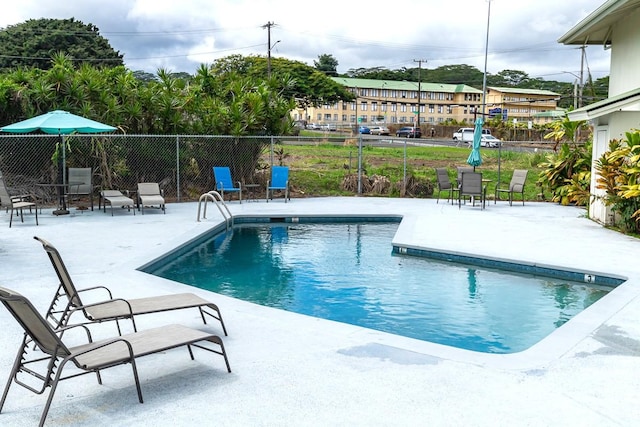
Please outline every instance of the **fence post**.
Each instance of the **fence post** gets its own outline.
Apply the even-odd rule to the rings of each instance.
[[[179,146],[179,142],[180,136],[176,134],[176,188],[177,202],[179,203],[181,198],[180,195],[180,165]]]
[[[403,163],[403,193],[402,197],[406,196],[406,189],[407,169],[407,142],[408,138],[405,138],[404,146]]]
[[[358,187],[357,194],[360,195],[362,194],[362,140],[362,136],[363,135],[358,132]]]
[[[270,139],[270,166],[273,167],[274,163],[274,136],[271,136]]]

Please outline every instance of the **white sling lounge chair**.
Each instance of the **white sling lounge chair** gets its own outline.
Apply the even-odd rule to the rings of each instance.
[[[137,183],[137,194],[138,206],[144,216],[144,208],[156,206],[164,212],[162,213],[166,213],[165,204],[165,200],[163,196],[163,192],[160,188],[158,183]]]
[[[133,199],[126,196],[119,190],[103,190],[100,192],[99,205],[99,210],[102,203],[104,213],[106,209],[107,202],[111,208],[111,213],[113,217],[113,207],[126,207],[130,212],[132,207],[135,216],[135,205]]]
[[[170,325],[103,340],[93,342],[88,327],[81,325],[74,325],[84,329],[87,337],[87,343],[75,346],[67,346],[62,339],[62,332],[69,329],[54,330],[37,311],[27,298],[11,290],[0,287],[0,300],[24,330],[24,337],[0,402],[1,411],[12,383],[20,385],[37,394],[43,394],[47,388],[51,388],[38,425],[43,426],[59,381],[95,372],[99,384],[102,384],[101,370],[124,364],[131,364],[139,402],[144,403],[136,365],[136,358],[162,352],[178,347],[186,346],[193,361],[193,346],[224,356],[227,372],[231,371],[222,340],[218,336],[179,325]],[[78,369],[63,377],[61,373],[69,361]]]
[[[205,315],[211,316],[219,321],[226,337],[227,331],[219,309],[217,305],[192,293],[173,294],[134,299],[114,299],[109,289],[103,286],[99,286],[77,290],[57,249],[47,241],[36,236],[33,238],[40,242],[47,253],[60,282],[58,289],[44,317],[56,328],[67,326],[72,315],[77,312],[81,312],[87,320],[84,324],[96,322],[115,321],[120,334],[121,332],[118,319],[131,319],[134,330],[137,330],[134,317],[140,315],[180,309],[197,308],[204,323],[207,324]],[[107,296],[103,300],[93,303],[84,303],[79,294],[100,289]],[[66,301],[63,308],[57,308],[62,298]]]

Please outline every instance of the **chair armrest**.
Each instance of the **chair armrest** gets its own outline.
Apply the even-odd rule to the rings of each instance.
[[[109,297],[109,299],[113,299],[111,291],[106,287],[101,285],[100,285],[92,287],[86,288],[84,288],[76,291],[78,294],[82,292],[95,290],[100,289],[102,289],[106,291]]]
[[[74,325],[69,325],[61,327],[55,328],[54,332],[58,333],[60,338],[62,338],[63,334],[68,331],[77,328],[82,328],[86,334],[87,336],[87,340],[90,344],[93,340],[89,329],[86,325],[82,324],[76,324]]]
[[[126,360],[133,361],[134,359],[134,355],[132,346],[130,342],[125,339],[120,337],[115,338],[106,340],[94,346],[89,346],[89,348],[73,353],[68,357],[73,358],[78,356],[98,350],[104,347],[119,343],[124,343],[127,347],[127,349],[130,357]],[[113,365],[113,361],[107,361],[106,365]],[[125,363],[124,361],[119,364]],[[105,366],[105,363],[101,364]]]
[[[19,194],[21,195],[16,195],[10,196],[11,202],[18,202],[30,200],[37,200],[35,196],[31,194]]]
[[[86,304],[81,306],[76,306],[72,309],[68,311],[67,319],[70,319],[73,313],[84,310],[84,309],[92,307],[119,301],[125,303],[128,308],[128,317],[133,317],[133,314],[131,304],[125,299],[121,298],[113,299]],[[88,318],[93,321],[94,319]],[[121,317],[127,317],[126,315]]]

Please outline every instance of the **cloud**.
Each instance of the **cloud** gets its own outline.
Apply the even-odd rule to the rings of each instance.
[[[20,23],[28,19],[74,17],[82,22],[96,25],[114,48],[122,53],[129,68],[154,72],[160,67],[175,71],[195,72],[199,65],[232,54],[267,55],[268,22],[276,23],[271,29],[272,55],[301,61],[311,65],[322,54],[331,54],[339,61],[338,72],[345,72],[351,69],[381,67],[391,69],[414,68],[417,59],[428,60],[422,66],[429,68],[454,64],[467,64],[483,70],[488,13],[490,9],[487,69],[490,74],[509,69],[521,70],[530,76],[556,80],[573,81],[574,77],[564,71],[579,73],[581,65],[581,51],[574,46],[563,46],[556,41],[577,23],[602,4],[603,0],[560,1],[556,0],[455,0],[442,1],[406,0],[398,8],[380,7],[373,3],[327,0],[317,4],[286,0],[273,0],[269,2],[238,0],[183,0],[179,2],[167,0],[112,0],[108,2],[96,0],[67,0],[61,3],[42,0],[25,0],[4,4],[0,26]],[[609,74],[609,52],[598,46],[588,46],[586,63],[595,79]]]

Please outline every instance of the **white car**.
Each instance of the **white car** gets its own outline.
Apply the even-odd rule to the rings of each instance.
[[[493,148],[497,148],[502,144],[501,140],[491,135],[483,135],[481,139],[481,147]]]
[[[453,137],[453,141],[461,141],[472,142],[475,128],[472,127],[468,128],[461,128],[454,132]],[[482,129],[482,136],[491,135],[490,129]]]
[[[491,135],[483,135],[481,139],[481,147],[492,148],[497,148],[502,144],[501,140]],[[469,147],[472,147],[473,143],[473,140],[469,141],[468,142]]]
[[[384,126],[372,126],[374,127],[370,127],[370,133],[373,135],[390,135],[390,132],[388,128]]]

